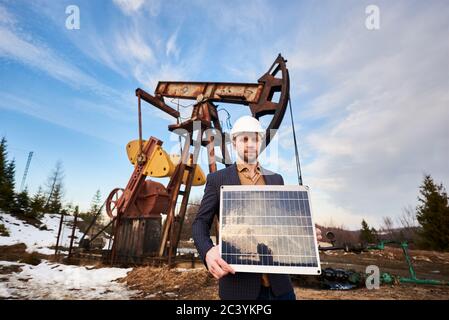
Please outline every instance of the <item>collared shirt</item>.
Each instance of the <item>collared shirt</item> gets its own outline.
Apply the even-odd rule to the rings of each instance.
[[[242,185],[266,185],[263,175],[261,173],[261,168],[259,163],[257,163],[254,171],[251,171],[250,166],[246,163],[241,163],[237,162],[237,169],[239,178]],[[267,274],[262,274],[261,282],[264,287],[269,287],[270,285],[269,279]]]
[[[247,163],[241,163],[237,162],[237,168],[240,181],[242,185],[265,185],[265,182],[262,174],[261,173],[261,168],[259,163],[256,164],[255,170],[252,171]]]

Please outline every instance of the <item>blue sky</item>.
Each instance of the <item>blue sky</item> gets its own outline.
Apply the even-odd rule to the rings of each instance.
[[[406,205],[416,206],[417,189],[425,172],[432,174],[436,180],[448,186],[449,176],[447,161],[449,154],[449,61],[449,4],[445,1],[206,1],[113,0],[109,1],[16,1],[0,0],[0,135],[8,138],[10,157],[17,161],[17,182],[19,186],[29,150],[34,152],[27,183],[32,193],[43,183],[57,160],[62,160],[65,173],[66,199],[87,208],[96,189],[100,189],[104,197],[115,187],[126,185],[132,170],[125,153],[125,143],[137,137],[137,107],[134,91],[138,86],[152,93],[158,80],[181,80],[255,82],[268,68],[279,52],[288,60],[295,125],[299,139],[304,182],[311,187],[315,215],[319,223],[358,227],[362,218],[377,227],[384,216],[398,217]],[[287,184],[296,184],[296,177],[290,120],[287,114],[278,136],[278,158],[265,165],[282,174]],[[144,136],[157,136],[168,151],[176,152],[177,140],[166,129],[174,120],[146,105],[144,111]],[[77,5],[80,10],[80,30],[68,30],[65,26],[67,5]],[[380,30],[367,30],[365,7],[376,4],[380,11]],[[250,113],[245,106],[226,106],[234,121],[241,115]],[[200,198],[204,187],[195,187],[194,195]],[[182,109],[184,117],[189,114],[189,109]]]

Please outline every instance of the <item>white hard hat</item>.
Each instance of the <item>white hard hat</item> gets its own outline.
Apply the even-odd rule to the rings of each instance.
[[[231,130],[231,138],[233,138],[240,133],[247,132],[253,132],[262,135],[266,132],[265,131],[262,127],[259,121],[255,118],[251,116],[243,116],[236,120]]]

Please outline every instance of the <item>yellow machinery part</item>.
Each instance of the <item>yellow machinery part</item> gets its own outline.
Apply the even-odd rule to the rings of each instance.
[[[168,155],[166,151],[160,146],[158,146],[148,160],[146,165],[144,168],[144,174],[151,177],[169,177],[173,174],[176,167],[180,160],[180,155]],[[128,143],[126,149],[129,160],[134,165],[136,165],[139,152],[139,140],[133,140]],[[206,178],[204,173],[199,165],[197,165],[194,174],[192,185],[197,186],[205,184]],[[183,177],[182,183],[186,184],[188,172],[186,170]],[[146,140],[142,140],[142,148],[145,146]],[[191,158],[188,164],[191,165]]]
[[[206,179],[205,175],[203,171],[199,165],[196,165],[195,172],[194,170],[194,175],[192,185],[195,186],[204,185],[206,181]],[[175,167],[180,161],[180,155],[171,154],[170,157],[171,160]],[[186,184],[188,174],[187,170],[186,172],[184,172],[182,183]],[[189,159],[188,164],[189,165],[193,164],[192,163],[192,159]]]
[[[159,178],[171,176],[174,171],[174,166],[165,150],[163,150],[161,146],[157,146],[154,152],[150,156],[143,170],[145,175],[153,177],[159,177]],[[126,148],[128,157],[130,161],[133,165],[136,165],[139,152],[139,140],[133,140],[127,144]],[[144,139],[142,142],[144,148],[146,142]]]

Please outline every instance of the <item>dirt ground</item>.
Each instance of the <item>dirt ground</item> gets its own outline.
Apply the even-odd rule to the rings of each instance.
[[[198,268],[193,269],[177,268],[170,269],[152,266],[134,268],[126,277],[118,280],[127,285],[129,289],[141,292],[132,298],[137,299],[151,299],[166,300],[170,299],[191,300],[213,300],[218,299],[218,283],[200,263]],[[425,285],[405,284],[383,285],[378,289],[369,290],[362,286],[356,289],[348,290],[332,290],[324,289],[318,276],[294,276],[293,281],[296,295],[298,300],[315,300],[322,299],[345,300],[381,300],[386,299],[395,300],[428,299],[449,300],[449,285]],[[409,277],[409,271],[401,248],[387,247],[384,251],[375,250],[358,254],[339,251],[329,251],[320,254],[322,268],[339,268],[364,272],[367,265],[375,265],[379,267],[381,273],[387,272],[395,276]],[[410,250],[411,259],[418,279],[429,279],[449,281],[449,253],[445,253],[430,251]],[[28,254],[24,243],[11,246],[0,246],[0,260],[15,261],[21,261],[27,263],[38,263],[40,259],[50,259],[51,257],[38,254]],[[0,266],[0,274],[5,275],[21,271],[19,266]]]
[[[172,269],[149,267],[140,267],[134,269],[127,277],[122,279],[131,289],[140,290],[141,294],[134,298],[139,299],[190,299],[209,300],[218,299],[218,282],[208,274],[205,268],[189,269]],[[318,277],[308,276],[300,276],[293,279],[297,300],[331,299],[336,300],[423,300],[428,299],[449,300],[449,285],[425,285],[405,284],[383,285],[378,289],[369,290],[364,287],[350,290],[333,290],[323,289]],[[381,272],[387,272],[395,276],[409,277],[409,272],[401,248],[387,248],[382,251],[370,251],[359,254],[336,251],[321,253],[321,261],[323,269],[328,267],[350,269],[364,272],[367,265],[377,265]],[[444,253],[429,251],[411,250],[410,254],[418,279],[426,279],[445,280],[449,283],[449,253]]]
[[[298,300],[449,300],[449,288],[441,286],[402,284],[400,285],[386,286],[382,286],[378,289],[369,290],[365,288],[350,290],[326,290],[315,288],[305,288],[295,287],[295,292]]]

